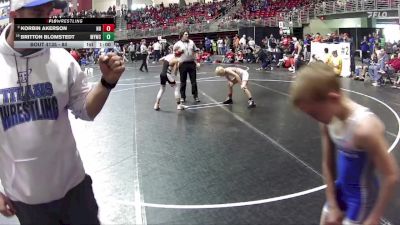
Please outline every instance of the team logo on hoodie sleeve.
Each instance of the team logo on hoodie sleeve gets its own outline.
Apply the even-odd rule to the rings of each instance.
[[[57,120],[59,115],[57,98],[54,95],[54,91],[51,83],[48,82],[29,85],[21,85],[16,87],[12,87],[4,89],[0,89],[0,116],[4,131],[5,131],[19,124],[40,120]],[[20,79],[22,84],[24,83],[24,79]]]

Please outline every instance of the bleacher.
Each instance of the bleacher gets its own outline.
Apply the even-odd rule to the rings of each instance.
[[[225,11],[226,5],[232,0],[227,0],[220,2],[215,2],[206,4],[202,4],[198,3],[191,4],[185,7],[179,7],[178,4],[171,4],[167,7],[162,6],[164,5],[159,5],[155,7],[151,6],[147,6],[146,8],[132,11],[128,11],[125,17],[127,24],[127,29],[146,29],[156,27],[160,27],[173,26],[179,23],[186,24],[192,24],[201,23],[206,21],[210,21],[214,19],[219,15]]]
[[[253,19],[258,18],[265,18],[278,16],[281,13],[287,13],[291,11],[298,10],[306,6],[310,6],[310,1],[296,0],[276,0],[278,1],[273,1],[267,4],[263,1],[249,1],[244,7],[244,8],[246,12],[245,14],[249,16],[248,17]]]

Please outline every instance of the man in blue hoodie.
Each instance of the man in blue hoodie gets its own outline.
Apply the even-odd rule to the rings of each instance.
[[[10,7],[10,23],[0,35],[0,65],[2,73],[0,77],[0,177],[5,193],[0,193],[0,213],[7,217],[16,215],[22,225],[31,224],[51,225],[58,224],[100,224],[98,217],[98,208],[92,189],[92,182],[90,176],[86,174],[76,144],[68,117],[68,110],[72,111],[75,116],[84,120],[93,120],[101,110],[105,103],[112,88],[114,88],[125,69],[122,58],[113,53],[100,56],[99,61],[102,78],[94,87],[89,87],[84,74],[77,62],[65,49],[17,49],[14,45],[14,29],[13,22],[14,18],[48,18],[54,7],[54,0],[12,0]]]
[[[207,36],[205,39],[205,46],[206,52],[210,53],[211,51],[211,41]]]

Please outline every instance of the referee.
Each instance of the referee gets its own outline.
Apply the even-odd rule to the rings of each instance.
[[[188,73],[192,86],[192,94],[195,102],[200,102],[198,97],[198,93],[196,77],[196,61],[195,63],[196,55],[196,47],[194,42],[188,38],[189,32],[185,31],[180,33],[181,40],[174,44],[173,49],[182,49],[183,53],[180,59],[179,69],[181,86],[180,88],[181,98],[181,103],[184,103],[186,100],[186,84]]]

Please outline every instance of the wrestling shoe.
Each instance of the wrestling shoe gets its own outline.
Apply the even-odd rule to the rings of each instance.
[[[248,103],[248,108],[255,108],[256,106],[255,102],[253,101],[255,100],[249,100]]]
[[[230,98],[226,100],[222,103],[225,104],[233,104],[233,100]]]
[[[158,111],[159,109],[160,111],[160,105],[157,103],[155,103],[154,108],[154,110]]]
[[[184,104],[181,104],[177,105],[177,110],[184,110],[188,107],[183,105]]]

